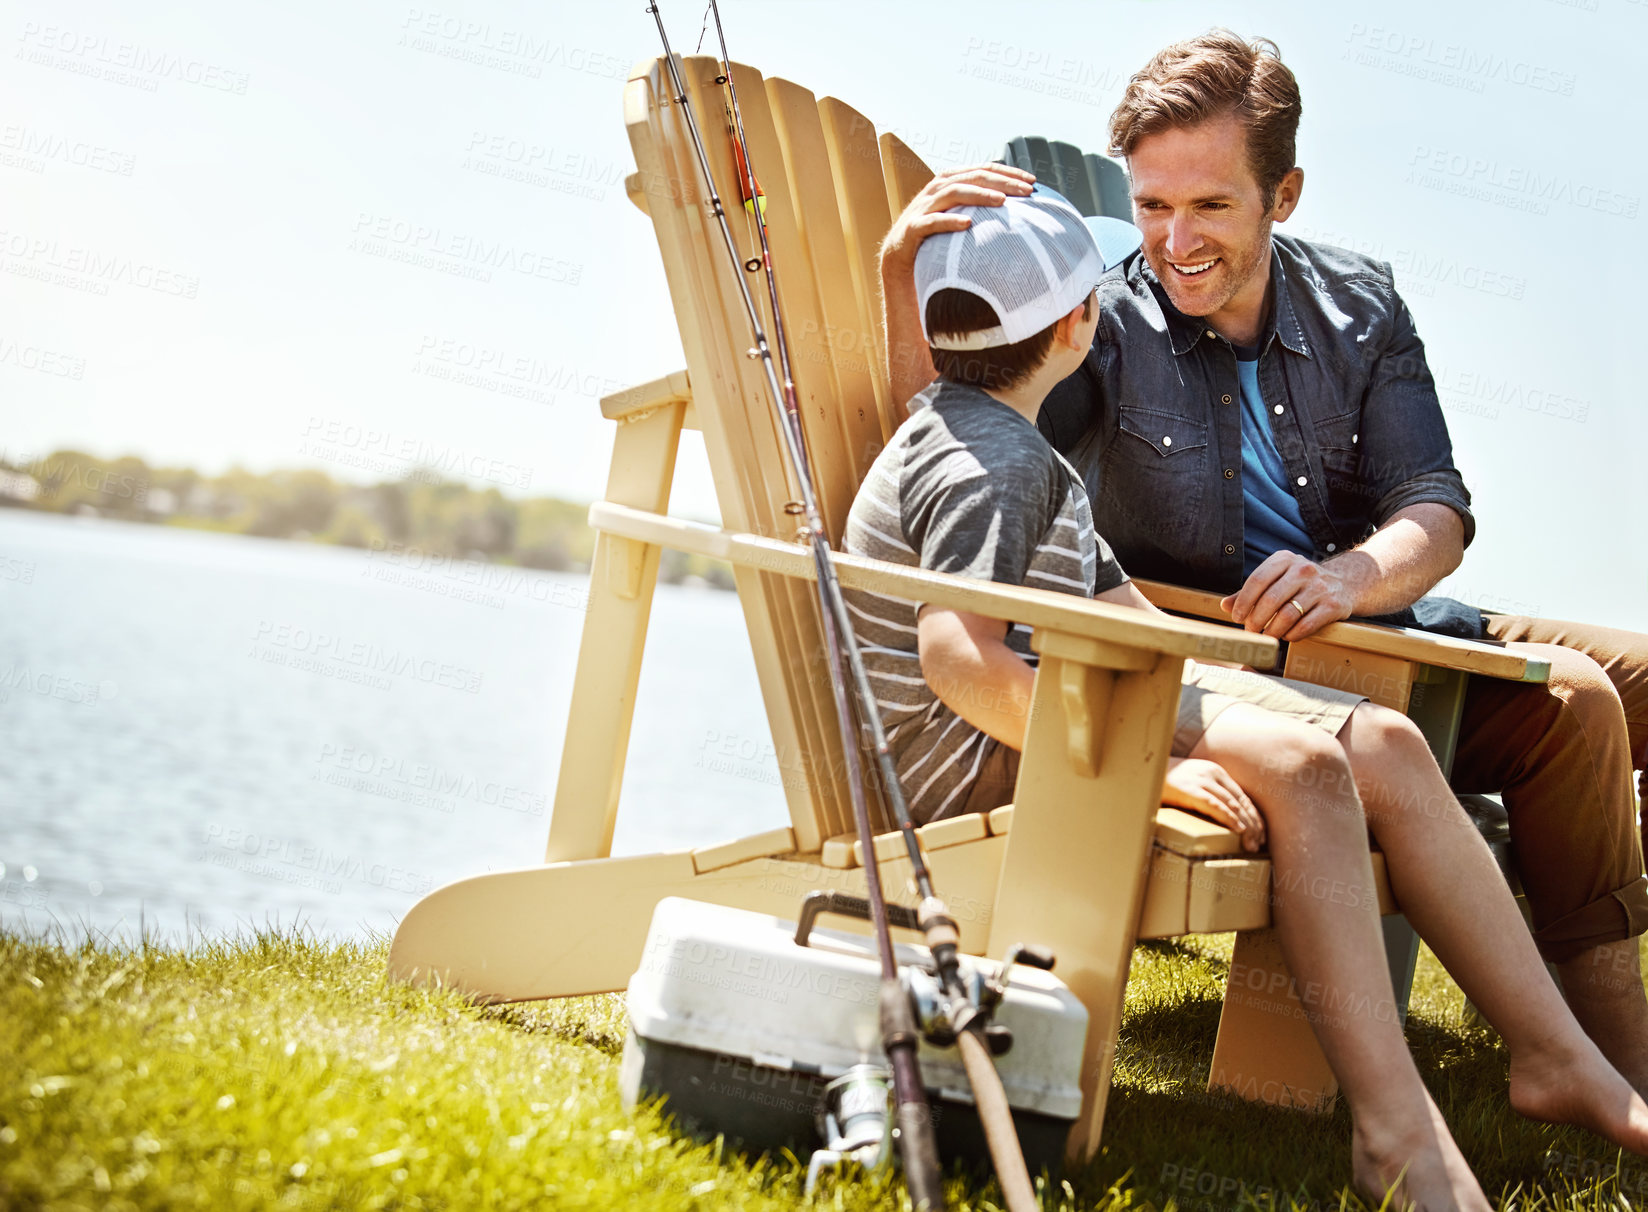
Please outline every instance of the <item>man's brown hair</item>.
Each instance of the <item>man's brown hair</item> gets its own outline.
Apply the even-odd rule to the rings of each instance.
[[[946,350],[928,346],[933,366],[941,377],[986,389],[1006,390],[1041,367],[1053,347],[1056,323],[1016,343],[973,350]],[[994,327],[1001,322],[993,307],[978,295],[954,287],[937,290],[928,301],[926,310],[927,332],[958,336]],[[1090,319],[1093,302],[1091,291],[1083,302],[1083,321]]]
[[[1234,115],[1246,128],[1248,161],[1263,193],[1266,211],[1273,205],[1280,182],[1295,165],[1297,129],[1302,110],[1297,80],[1282,62],[1276,44],[1260,37],[1249,41],[1226,29],[1217,29],[1162,49],[1142,70],[1131,77],[1122,100],[1110,118],[1111,155],[1130,156],[1141,139],[1164,130],[1194,126],[1211,119]]]

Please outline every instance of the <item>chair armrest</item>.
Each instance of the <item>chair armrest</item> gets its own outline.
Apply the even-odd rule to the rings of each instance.
[[[1312,641],[1362,652],[1373,653],[1436,667],[1524,682],[1543,683],[1549,680],[1549,662],[1523,655],[1496,644],[1438,635],[1414,629],[1355,622],[1337,622],[1323,627],[1311,637]],[[1153,581],[1135,580],[1136,587],[1158,608],[1222,622],[1233,627],[1229,616],[1218,607],[1222,595]]]
[[[661,407],[678,403],[686,403],[690,413],[692,400],[687,371],[683,369],[654,380],[631,386],[602,397],[599,402],[602,414],[606,419],[621,422],[636,419]]]
[[[1235,662],[1266,669],[1274,665],[1278,649],[1275,639],[1190,620],[1165,619],[1137,609],[1096,602],[1070,594],[980,581],[837,553],[833,559],[843,586],[975,613],[1098,642],[1181,657]],[[789,542],[719,528],[599,501],[590,507],[589,524],[599,532],[723,560],[739,566],[796,578],[814,579],[815,567],[811,550]]]

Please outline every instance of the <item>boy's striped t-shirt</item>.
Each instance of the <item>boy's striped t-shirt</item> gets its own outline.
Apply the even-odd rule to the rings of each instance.
[[[1088,495],[1078,474],[1023,415],[977,388],[940,379],[911,400],[910,415],[870,468],[850,510],[844,543],[848,552],[876,559],[987,580],[1089,596],[1121,585],[1128,579],[1093,526]],[[917,647],[917,602],[849,588],[844,592],[912,817],[921,823],[959,814],[983,761],[998,743],[947,708],[923,677]],[[1009,648],[1034,665],[1029,628],[1014,622],[1005,638]],[[947,692],[953,702],[970,691],[959,686]]]

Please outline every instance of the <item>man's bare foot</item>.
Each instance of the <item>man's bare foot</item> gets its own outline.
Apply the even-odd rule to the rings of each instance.
[[[1604,1057],[1592,1042],[1576,1034],[1578,1042],[1570,1048],[1554,1043],[1545,1048],[1512,1055],[1509,1076],[1509,1096],[1512,1107],[1523,1116],[1544,1122],[1570,1124],[1582,1127],[1637,1155],[1648,1156],[1648,1104]]]
[[[1366,1125],[1358,1120],[1353,1133],[1353,1179],[1357,1189],[1377,1207],[1383,1206],[1393,1212],[1491,1212],[1491,1207],[1453,1139],[1437,1107],[1427,1094],[1423,1113],[1416,1109],[1388,1130],[1385,1125]]]

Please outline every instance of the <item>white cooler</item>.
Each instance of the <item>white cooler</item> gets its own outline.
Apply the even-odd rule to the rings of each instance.
[[[698,1136],[724,1135],[753,1152],[789,1148],[800,1158],[823,1145],[815,1120],[825,1084],[862,1062],[885,1067],[878,1022],[879,968],[872,937],[814,928],[807,946],[795,945],[795,921],[671,896],[657,904],[639,969],[627,987],[629,1026],[619,1080],[626,1107],[657,1095],[682,1129]],[[1080,1108],[1080,1067],[1088,1015],[1076,998],[1050,973],[1019,964],[993,1020],[1012,1029],[1013,1047],[997,1064],[1031,1172],[1059,1168],[1066,1135]],[[922,1043],[919,1062],[932,1107],[941,1159],[984,1168],[989,1158],[959,1054]],[[900,965],[928,963],[926,947],[897,943]],[[962,959],[993,979],[1000,967],[994,960]]]

